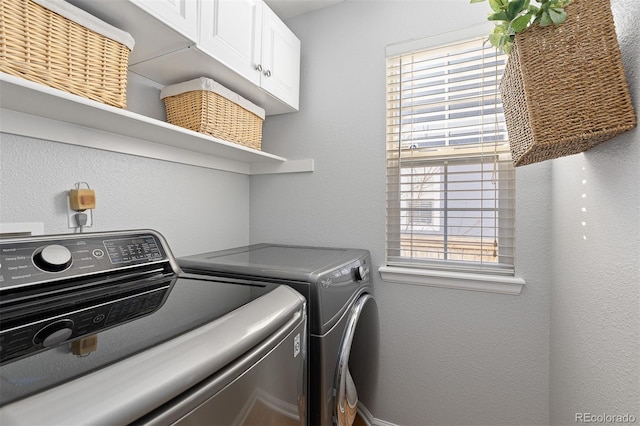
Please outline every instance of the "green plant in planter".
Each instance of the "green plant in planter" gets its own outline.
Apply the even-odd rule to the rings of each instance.
[[[562,24],[566,19],[567,15],[564,8],[571,0],[538,0],[534,2],[538,5],[531,4],[531,0],[489,0],[490,6],[493,12],[488,16],[488,20],[495,22],[495,29],[489,34],[489,39],[492,45],[508,54],[511,50],[512,45],[516,34],[537,23],[541,26],[558,25]],[[478,3],[486,0],[470,0],[471,3]]]

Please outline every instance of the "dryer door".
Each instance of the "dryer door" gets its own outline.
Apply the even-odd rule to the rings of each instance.
[[[348,426],[352,425],[357,412],[358,400],[357,390],[349,369],[349,361],[352,345],[356,331],[357,326],[364,308],[368,302],[375,303],[372,295],[368,294],[363,294],[354,304],[349,314],[338,356],[338,360],[334,385],[335,392],[334,409],[335,420],[339,426]]]

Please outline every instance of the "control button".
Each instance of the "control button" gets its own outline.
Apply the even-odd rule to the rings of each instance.
[[[44,327],[36,333],[33,339],[33,343],[36,345],[41,345],[44,347],[49,347],[54,346],[67,340],[73,334],[73,321],[67,319],[65,320],[59,320]]]
[[[104,255],[104,251],[100,249],[94,249],[92,253],[94,257],[98,258],[102,258]]]
[[[33,255],[33,260],[37,267],[47,272],[60,272],[70,268],[72,261],[72,256],[70,250],[61,245],[49,245],[38,251]]]

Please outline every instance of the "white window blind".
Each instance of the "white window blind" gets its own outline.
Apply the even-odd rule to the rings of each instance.
[[[459,271],[495,273],[514,275],[514,203],[515,193],[514,174],[498,88],[498,82],[507,59],[482,39],[478,38],[435,48],[388,56],[387,65],[387,265],[432,268]]]

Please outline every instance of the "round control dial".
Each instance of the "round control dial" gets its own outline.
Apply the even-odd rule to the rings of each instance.
[[[61,245],[48,245],[34,253],[33,260],[37,267],[47,272],[60,272],[70,268],[72,261],[72,255],[68,248]]]
[[[359,266],[355,268],[354,267],[355,279],[357,281],[363,281],[367,278],[368,274],[368,270],[363,266]]]

